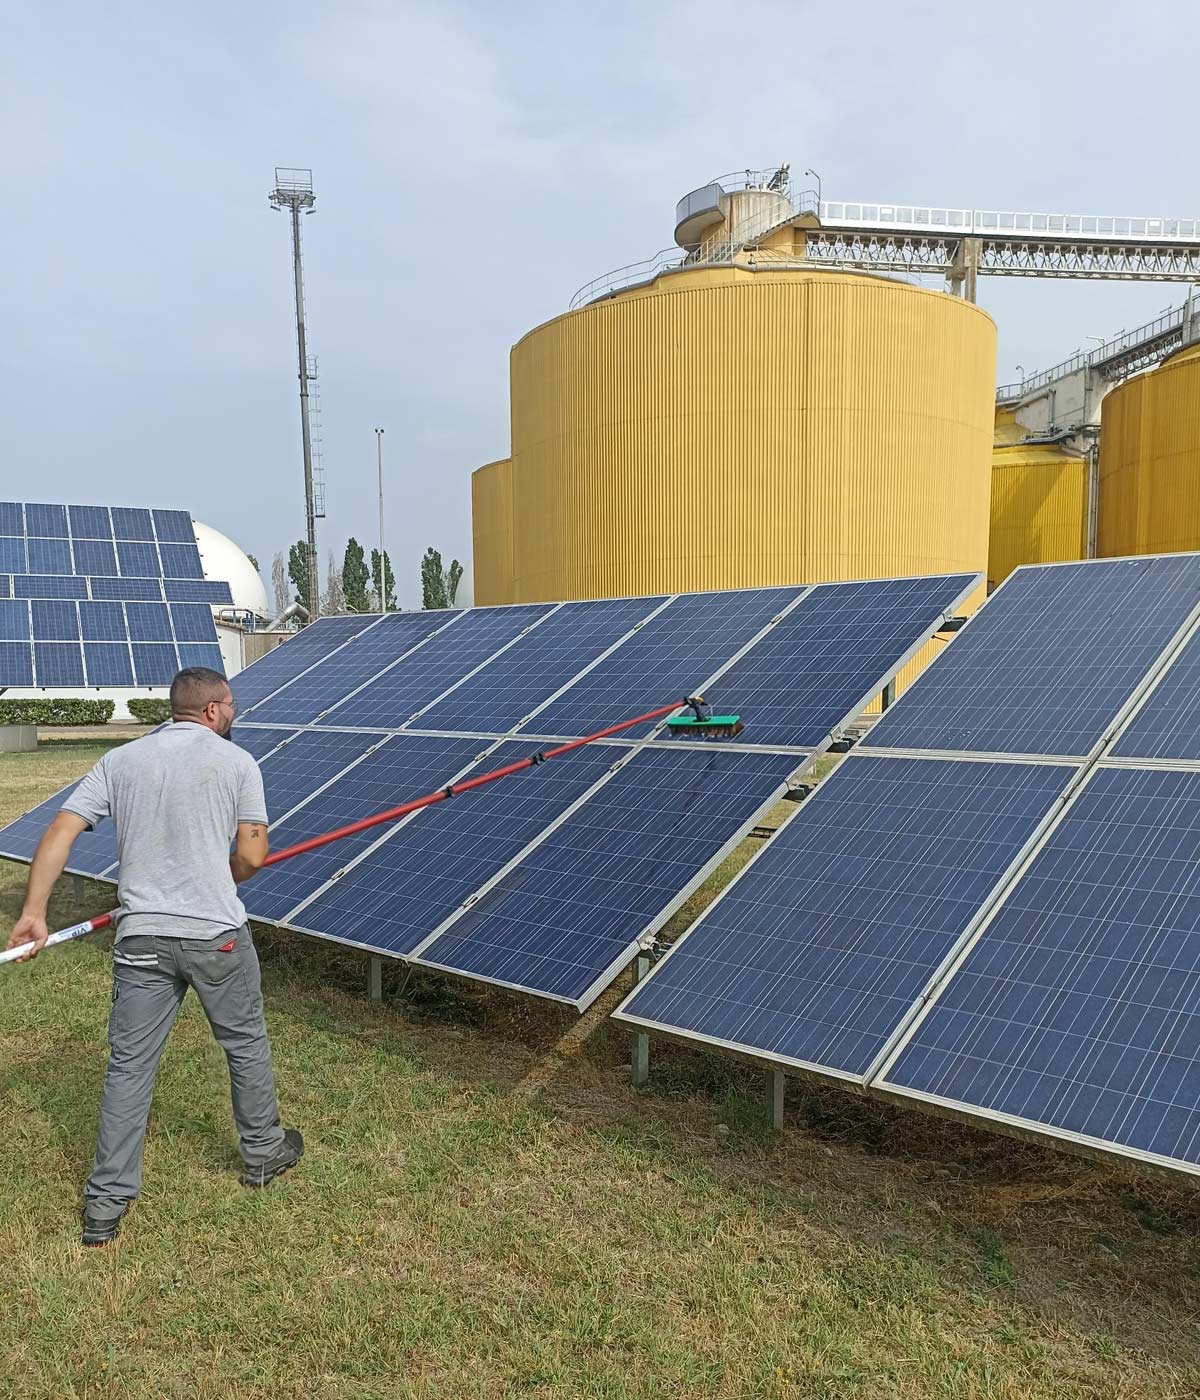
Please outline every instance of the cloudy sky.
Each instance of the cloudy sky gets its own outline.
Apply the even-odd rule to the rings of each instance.
[[[565,309],[576,286],[670,244],[675,199],[719,172],[785,160],[821,171],[826,198],[1028,210],[1193,216],[1200,213],[1194,146],[1200,9],[1189,0],[1146,0],[1135,6],[1056,0],[982,7],[953,3],[621,3],[428,3],[92,4],[10,0],[0,10],[0,260],[0,343],[4,497],[179,506],[229,534],[264,563],[303,532],[303,510],[287,222],[266,203],[276,164],[312,167],[319,203],[304,227],[310,346],[319,358],[329,517],[321,525],[321,552],[376,535],[374,426],[385,427],[389,538],[403,605],[419,600],[418,559],[427,544],[469,560],[469,471],[508,452],[507,352],[525,330]],[[1054,362],[1088,341],[1146,320],[1183,295],[1172,287],[983,279],[980,300],[999,322],[999,379]]]

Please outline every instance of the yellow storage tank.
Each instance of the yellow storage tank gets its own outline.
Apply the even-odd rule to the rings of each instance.
[[[1017,423],[1015,407],[996,410],[991,479],[991,512],[987,577],[989,589],[996,587],[1020,564],[1079,560],[1086,557],[1088,524],[1088,459],[1059,445],[1026,441],[1026,431]]]
[[[1170,357],[1161,366],[1129,380],[1112,391],[1102,403],[1099,478],[1098,554],[1107,557],[1200,549],[1200,345],[1194,345]]]
[[[996,328],[988,315],[964,300],[884,277],[803,267],[772,271],[768,266],[685,267],[556,318],[525,335],[511,354],[512,461],[479,469],[473,487],[477,603],[584,598],[987,569]]]

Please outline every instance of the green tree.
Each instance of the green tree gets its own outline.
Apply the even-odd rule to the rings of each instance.
[[[444,568],[440,552],[431,546],[422,558],[421,568],[423,607],[427,609],[453,607],[463,570],[458,560],[452,560],[449,570]]]
[[[369,610],[370,602],[368,592],[369,576],[363,548],[353,536],[347,541],[342,570],[342,587],[346,606],[353,612],[365,612]]]
[[[395,579],[389,555],[385,549],[383,559],[383,566],[386,584],[387,610],[396,610],[397,606],[395,595]],[[380,573],[380,555],[378,549],[372,549],[371,558],[371,577],[376,599],[382,599]],[[383,605],[381,601],[378,606],[382,609]]]
[[[308,603],[309,568],[307,543],[302,540],[290,547],[288,559],[288,575],[296,590],[295,601],[307,607]]]
[[[337,568],[332,549],[328,553],[328,563],[326,579],[326,590],[322,605],[322,614],[327,615],[336,615],[346,612],[341,572]]]

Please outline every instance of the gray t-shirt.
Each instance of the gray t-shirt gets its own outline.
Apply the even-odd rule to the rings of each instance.
[[[147,935],[205,939],[242,926],[246,917],[228,862],[238,822],[268,822],[261,771],[249,753],[200,724],[170,721],[139,740],[107,752],[62,804],[62,809],[78,815],[93,826],[108,816],[115,821],[120,866],[118,880],[118,936]]]

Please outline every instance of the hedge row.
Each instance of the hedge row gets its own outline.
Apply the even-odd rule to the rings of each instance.
[[[0,725],[102,725],[111,720],[115,707],[113,700],[59,698],[30,700],[0,700]]]
[[[170,702],[166,699],[154,698],[134,698],[126,702],[130,713],[139,723],[156,725],[164,723],[171,718]]]

